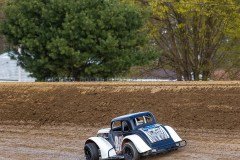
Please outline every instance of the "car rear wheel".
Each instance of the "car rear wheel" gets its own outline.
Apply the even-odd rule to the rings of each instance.
[[[125,143],[123,147],[123,152],[125,159],[126,160],[137,160],[141,157],[140,156],[135,146],[132,142],[127,142],[129,143]]]
[[[89,143],[85,144],[84,150],[85,154],[85,156],[86,160],[99,160],[99,153],[97,145],[94,143]]]

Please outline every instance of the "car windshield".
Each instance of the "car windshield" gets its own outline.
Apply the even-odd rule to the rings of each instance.
[[[149,123],[152,123],[153,119],[151,115],[144,115],[146,116],[141,116],[134,119],[134,122],[135,126],[138,126]]]

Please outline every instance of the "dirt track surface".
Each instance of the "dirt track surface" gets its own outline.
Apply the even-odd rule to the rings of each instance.
[[[94,135],[98,128],[89,128],[78,126],[42,126],[42,127],[31,125],[20,126],[6,125],[1,125],[0,134],[0,159],[17,159],[22,160],[29,159],[38,160],[42,159],[69,160],[84,160],[83,147],[85,140],[90,136]],[[149,157],[144,160],[172,160],[176,159],[183,160],[193,159],[200,160],[238,160],[240,159],[240,133],[237,131],[231,131],[231,132],[220,130],[204,130],[182,129],[178,129],[179,134],[188,141],[188,146],[177,151],[170,153],[149,158]]]
[[[154,113],[159,122],[176,127],[216,129],[240,129],[240,82],[221,82],[215,83],[211,82],[205,83],[200,83],[65,83],[30,83],[0,84],[0,122],[10,121],[25,122],[33,121],[42,124],[74,123],[79,125],[86,124],[93,126],[97,126],[108,125],[111,119],[117,116],[129,113],[148,110]]]
[[[108,125],[110,120],[115,117],[123,114],[147,110],[153,112],[159,122],[169,125],[177,129],[182,138],[187,140],[189,144],[186,148],[177,151],[166,155],[146,159],[158,160],[178,159],[182,160],[191,159],[221,160],[225,159],[236,160],[240,160],[240,82],[220,82],[180,83],[176,83],[20,83],[0,83],[0,159],[77,159],[84,160],[83,151],[83,145],[85,140],[89,137],[95,134],[99,127]]]

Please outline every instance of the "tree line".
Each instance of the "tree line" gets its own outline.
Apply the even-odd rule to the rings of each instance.
[[[67,1],[57,0],[22,0],[20,1],[12,0],[4,4],[4,18],[0,23],[0,31],[10,45],[12,51],[10,56],[16,59],[21,66],[28,71],[38,80],[42,81],[47,77],[72,77],[77,80],[84,77],[97,78],[102,78],[106,79],[110,77],[124,76],[128,72],[131,67],[145,65],[156,61],[159,67],[173,70],[176,74],[178,80],[208,80],[216,69],[223,69],[232,74],[238,74],[240,64],[239,43],[240,27],[239,2],[236,0],[196,0],[192,1],[182,0],[110,0],[71,0]]]

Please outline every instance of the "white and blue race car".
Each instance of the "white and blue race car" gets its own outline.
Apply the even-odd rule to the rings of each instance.
[[[172,151],[182,147],[186,146],[186,141],[181,139],[175,131],[171,127],[156,123],[156,120],[152,113],[148,112],[141,112],[139,113],[130,114],[115,118],[111,122],[111,128],[102,129],[97,132],[97,137],[91,137],[86,141],[84,149],[86,160],[113,159],[138,160],[142,156],[157,154]]]

